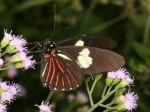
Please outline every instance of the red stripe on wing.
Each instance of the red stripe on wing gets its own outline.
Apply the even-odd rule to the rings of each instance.
[[[52,65],[51,67],[52,63],[52,60],[51,62],[52,58],[50,58],[49,64],[50,62],[49,66],[50,64],[48,71],[48,73],[46,79],[46,83],[48,81],[51,69],[52,69]]]
[[[51,85],[52,83],[56,69],[54,62],[54,58],[52,56],[51,60],[53,65],[52,64],[53,68],[51,69],[53,69],[52,76],[50,82]]]

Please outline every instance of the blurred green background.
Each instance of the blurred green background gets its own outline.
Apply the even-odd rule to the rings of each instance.
[[[56,27],[53,36],[53,40],[60,40],[66,38],[73,37],[86,34],[87,35],[105,35],[111,37],[115,42],[115,47],[113,51],[117,52],[125,57],[126,61],[125,67],[131,74],[135,79],[134,86],[130,89],[139,95],[138,107],[134,112],[149,112],[150,110],[150,47],[150,33],[150,0],[54,0],[33,0],[0,0],[0,33],[1,39],[3,36],[3,29],[13,30],[13,34],[22,35],[28,42],[43,41],[47,36],[51,36],[54,28],[54,23]],[[40,63],[34,69],[24,70],[19,70],[18,75],[13,78],[4,77],[3,80],[7,80],[15,82],[21,84],[25,89],[25,96],[19,98],[9,105],[8,112],[38,112],[38,108],[33,105],[38,104],[38,105],[46,98],[49,93],[49,89],[43,87],[40,81]],[[75,91],[67,92],[58,92],[54,95],[52,99],[53,107],[55,107],[55,112],[60,112],[66,108],[70,105],[67,101],[67,95],[71,93],[76,94],[77,91],[82,91],[86,93],[85,83]],[[95,89],[94,95],[94,99],[96,102],[99,98],[102,89],[105,83],[102,81],[98,83]],[[54,4],[56,4],[56,21],[54,22]],[[39,62],[40,60],[39,54],[34,54],[35,57]],[[79,107],[75,107],[73,112],[80,112]],[[98,109],[94,112],[99,112],[103,110]]]

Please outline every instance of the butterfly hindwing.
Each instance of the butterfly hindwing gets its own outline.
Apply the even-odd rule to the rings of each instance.
[[[63,40],[58,42],[57,45],[60,46],[86,46],[97,47],[107,49],[112,49],[114,47],[113,40],[109,38],[102,36],[78,36],[80,37],[76,37]]]
[[[72,56],[72,59],[75,60],[78,65],[82,70],[82,74],[93,74],[98,73],[111,71],[116,70],[123,66],[125,62],[124,58],[120,55],[112,51],[104,49],[92,47],[80,46],[68,46],[64,47],[60,47],[59,49],[67,54],[69,55],[67,56]]]
[[[62,53],[59,53],[54,56],[49,56],[48,58],[44,58],[43,56],[43,61],[41,69],[41,79],[42,83],[46,86],[49,86],[51,90],[66,91],[73,90],[80,86],[82,79],[82,75],[81,71],[79,67],[74,60],[73,60],[69,57]]]

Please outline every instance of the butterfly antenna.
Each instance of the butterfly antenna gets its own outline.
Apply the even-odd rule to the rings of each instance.
[[[51,37],[51,39],[54,33],[55,29],[56,16],[56,4],[54,4],[54,18],[53,31]]]

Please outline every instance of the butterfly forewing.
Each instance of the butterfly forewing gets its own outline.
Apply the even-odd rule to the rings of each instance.
[[[113,40],[109,38],[102,36],[78,36],[80,37],[76,37],[67,39],[60,41],[58,43],[57,42],[58,46],[86,46],[97,47],[107,49],[112,49],[114,47]]]
[[[72,59],[76,60],[76,62],[82,70],[82,74],[93,74],[98,73],[111,71],[116,70],[123,66],[125,63],[125,62],[124,58],[120,55],[114,52],[104,49],[92,47],[73,46],[65,46],[67,47],[63,47],[59,48],[62,49],[60,50],[68,54],[68,56],[72,56]]]
[[[66,91],[73,90],[80,86],[82,79],[81,71],[75,61],[73,60],[69,57],[62,53],[59,53],[54,56],[47,55],[49,56],[45,57],[47,58],[43,57],[43,61],[41,69],[41,79],[42,83],[46,86],[49,86],[51,90]]]

